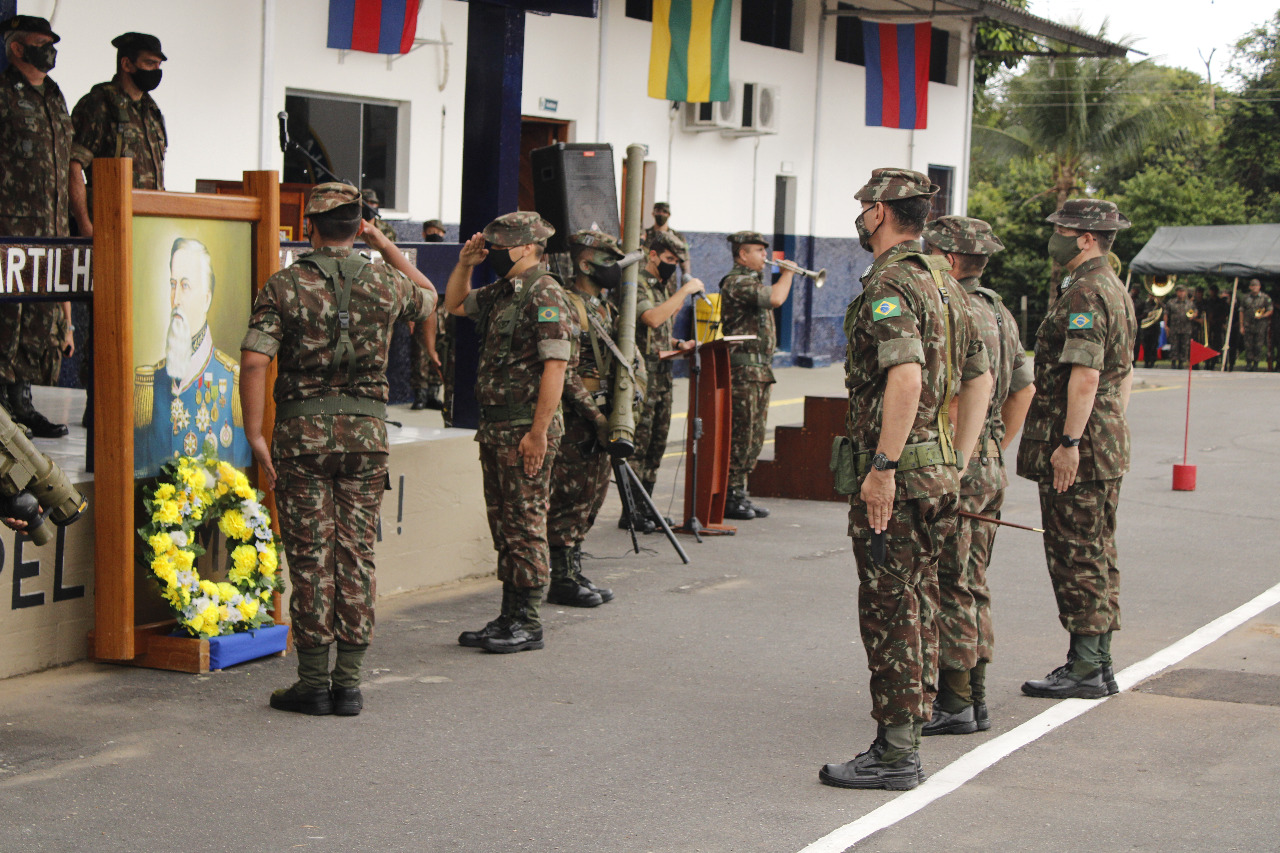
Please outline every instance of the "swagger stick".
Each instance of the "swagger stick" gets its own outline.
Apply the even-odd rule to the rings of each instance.
[[[1045,533],[1044,529],[1022,525],[990,517],[964,511],[956,511],[959,516],[974,520],[998,525],[1011,527],[1032,532]]]

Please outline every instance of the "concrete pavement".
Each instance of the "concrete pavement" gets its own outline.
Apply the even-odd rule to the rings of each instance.
[[[841,503],[770,501],[771,518],[741,524],[739,536],[684,543],[694,562],[683,567],[663,538],[643,537],[644,553],[631,555],[611,498],[587,544],[586,573],[619,597],[596,610],[546,609],[547,649],[500,657],[456,646],[457,632],[482,625],[497,611],[498,585],[490,579],[381,601],[363,714],[356,718],[304,718],[268,710],[266,694],[292,680],[293,660],[268,659],[201,677],[82,663],[0,684],[0,851],[276,850],[469,851],[796,851],[902,795],[830,789],[817,783],[817,768],[865,749],[874,734],[856,615],[856,582]],[[1275,850],[1275,817],[1280,804],[1280,608],[1271,608],[1197,653],[1016,751],[955,791],[856,844],[856,850]],[[1181,460],[1186,372],[1140,370],[1133,402],[1134,469],[1124,482],[1119,516],[1124,629],[1116,641],[1117,670],[1146,658],[1275,585],[1280,375],[1196,373],[1189,462],[1200,466],[1197,492],[1171,492],[1171,464]],[[1058,666],[1065,652],[1037,535],[1005,530],[997,540],[992,571],[998,652],[989,677],[991,733],[927,739],[921,757],[932,774],[1055,704],[1020,696],[1018,684]],[[841,394],[838,368],[780,371],[771,424],[795,420],[803,393]],[[1014,477],[1004,518],[1033,523],[1039,515],[1033,485]],[[659,476],[659,499],[670,497],[679,460],[671,458]],[[423,553],[424,564],[450,555]]]

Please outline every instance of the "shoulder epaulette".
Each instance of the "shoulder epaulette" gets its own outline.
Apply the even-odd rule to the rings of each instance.
[[[135,369],[134,396],[134,428],[150,426],[153,417],[154,401],[154,376],[157,366],[149,365],[137,365]]]

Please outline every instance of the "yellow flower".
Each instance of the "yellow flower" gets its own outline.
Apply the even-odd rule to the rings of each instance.
[[[233,485],[233,489],[236,495],[243,500],[253,500],[256,496],[255,491],[246,478],[241,475],[237,482]]]
[[[177,502],[165,500],[158,506],[153,514],[152,519],[154,522],[168,525],[178,524],[181,520],[181,513]]]
[[[220,614],[221,610],[218,606],[210,605],[203,610],[199,616],[203,623],[202,631],[206,633],[217,634],[219,630]]]
[[[269,548],[258,555],[258,561],[260,569],[263,574],[269,575],[274,574],[278,566],[278,557],[274,548]]]
[[[171,499],[174,495],[176,490],[174,485],[170,483],[162,483],[157,489],[154,498],[159,501],[163,501]]]
[[[166,560],[158,560],[153,562],[152,567],[153,574],[171,588],[176,583],[176,572],[172,564]]]
[[[232,551],[233,572],[237,570],[247,579],[257,565],[258,557],[256,550],[252,545],[245,544],[237,547]]]
[[[148,542],[155,554],[165,554],[173,547],[173,543],[169,533],[165,530],[155,534],[149,538]]]
[[[246,540],[252,538],[252,532],[246,523],[240,509],[229,509],[223,514],[218,523],[219,529],[228,537],[240,540]]]
[[[220,482],[216,485],[215,493],[216,497],[220,498],[225,496],[230,490],[227,484]]]
[[[271,600],[272,590],[268,588],[264,588],[259,594],[259,598],[264,602]]]
[[[185,467],[179,466],[178,479],[188,487],[194,490],[203,488],[206,482],[205,473],[203,469],[191,467]]]
[[[179,549],[174,556],[174,563],[176,568],[180,571],[190,571],[194,562],[194,552],[189,550]]]
[[[230,583],[226,582],[221,582],[216,585],[218,589],[220,598],[223,603],[227,602],[240,592]]]
[[[259,604],[257,600],[252,598],[247,598],[239,604],[238,608],[242,616],[247,620],[252,620],[256,616],[259,609]]]
[[[201,579],[199,582],[199,586],[202,592],[211,599],[216,599],[218,596],[218,592],[216,584],[209,580]]]

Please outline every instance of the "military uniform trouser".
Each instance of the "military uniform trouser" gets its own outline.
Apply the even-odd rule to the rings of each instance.
[[[0,384],[23,383],[42,385],[53,385],[57,383],[61,365],[61,351],[64,312],[61,304],[53,302],[28,302],[0,304]]]
[[[1147,329],[1140,330],[1140,338],[1142,343],[1143,357],[1143,362],[1153,364],[1159,360],[1159,349],[1160,328],[1158,324]]]
[[[992,661],[994,640],[987,572],[997,527],[990,523],[957,517],[957,521],[943,548],[938,567],[939,609],[937,624],[939,639],[939,666],[941,670],[960,671],[973,669],[979,661]],[[1002,490],[976,495],[960,495],[959,510],[999,519],[1004,494]]]
[[[550,505],[547,524],[547,537],[550,547],[571,546],[582,542],[592,526],[607,495],[611,472],[609,454],[595,444],[596,426],[574,412],[566,410],[564,416],[565,430],[552,468]],[[585,452],[585,447],[593,447],[592,452]]]
[[[672,413],[672,387],[673,383],[670,364],[650,359],[647,363],[648,379],[642,412],[636,423],[634,438],[636,450],[629,463],[641,481],[647,484],[654,484],[666,449]]]
[[[732,381],[731,422],[731,442],[728,484],[731,489],[746,489],[748,478],[763,448],[772,383],[738,379],[734,377]]]
[[[488,522],[497,555],[497,574],[500,581],[524,588],[545,586],[549,581],[549,552],[547,538],[547,524],[551,476],[558,450],[560,438],[548,438],[547,451],[541,470],[532,476],[526,476],[518,445],[480,443],[480,458]]]
[[[886,559],[882,566],[873,565],[870,552],[870,533],[865,504],[855,495],[851,500],[849,529],[860,582],[858,601],[860,630],[871,676],[872,716],[886,727],[928,722],[937,690],[938,670],[936,617],[939,597],[937,574],[941,549],[956,520],[957,495],[897,500],[886,533]]]
[[[292,587],[290,602],[293,635],[299,649],[315,648],[338,641],[356,645],[369,644],[373,632],[375,595],[374,550],[379,514],[387,477],[387,453],[326,453],[322,454],[276,458],[274,462],[278,477],[275,489],[277,509]]]
[[[1182,331],[1170,332],[1168,337],[1170,349],[1170,360],[1186,363],[1189,357],[1191,334],[1190,330]]]
[[[1039,484],[1044,548],[1049,572],[1058,606],[1061,625],[1071,634],[1092,636],[1120,629],[1120,574],[1117,566],[1116,521],[1121,478],[1106,480],[1078,481],[1061,495],[1049,484]]]
[[[1254,323],[1246,323],[1244,337],[1244,356],[1246,361],[1257,363],[1267,360],[1268,326],[1270,318],[1263,321]]]
[[[415,390],[439,387],[444,383],[440,365],[439,367],[429,357],[426,345],[422,343],[419,336],[420,332],[416,329],[410,340],[410,388]],[[444,340],[440,336],[437,340],[437,355],[440,356],[440,343]]]

